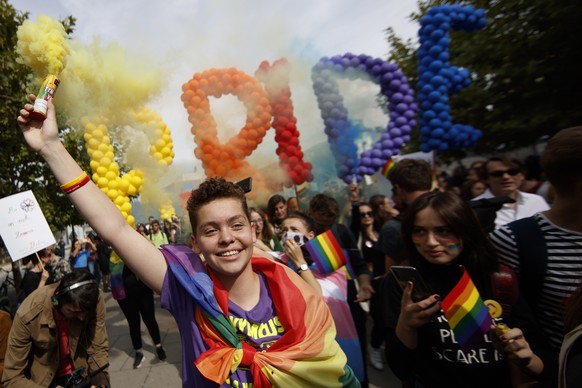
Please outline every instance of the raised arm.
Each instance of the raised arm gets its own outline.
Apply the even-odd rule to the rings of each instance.
[[[105,240],[109,242],[113,249],[136,274],[155,292],[160,293],[167,267],[162,253],[130,226],[114,204],[93,182],[89,182],[67,196],[90,226]],[[58,137],[58,130],[53,103],[49,100],[47,118],[43,121],[29,119],[33,106],[27,103],[21,111],[17,121],[30,148],[39,154],[47,162],[60,185],[69,182],[80,176],[83,171],[61,143]],[[33,102],[35,97],[31,95]]]

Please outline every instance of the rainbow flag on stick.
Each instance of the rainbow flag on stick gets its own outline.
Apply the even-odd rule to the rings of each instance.
[[[461,266],[463,273],[459,282],[445,298],[441,306],[458,343],[461,349],[465,351],[472,349],[482,340],[484,334],[489,332],[492,321],[488,309],[483,302],[476,287],[464,267]]]
[[[389,158],[381,170],[381,173],[384,177],[389,178],[389,176],[394,169],[396,165],[396,164],[392,158]]]
[[[333,273],[338,269],[344,267],[350,280],[354,277],[348,258],[348,253],[341,246],[331,229],[306,242],[305,246],[316,266],[319,273],[323,275]]]

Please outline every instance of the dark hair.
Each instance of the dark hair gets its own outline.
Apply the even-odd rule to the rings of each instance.
[[[482,165],[481,170],[481,176],[485,179],[489,178],[488,169],[488,164],[491,162],[499,162],[506,166],[514,168],[518,168],[523,173],[523,164],[518,159],[510,157],[506,155],[495,155],[489,158],[488,158],[486,162]]]
[[[38,261],[37,254],[39,258],[47,257],[48,255],[47,248],[43,248],[35,253],[33,253],[23,258],[23,263],[26,263],[31,262],[36,265],[37,264],[38,264],[39,259]]]
[[[198,212],[201,207],[213,201],[220,199],[234,199],[239,201],[246,217],[250,220],[248,208],[244,191],[239,186],[232,182],[228,182],[223,178],[217,177],[215,178],[210,178],[201,183],[197,189],[193,190],[187,203],[187,207],[193,234],[196,235],[196,229],[198,221]]]
[[[428,163],[422,160],[412,159],[405,159],[398,162],[390,175],[390,180],[393,185],[398,185],[399,187],[407,192],[426,191],[430,190],[432,186],[432,168]]]
[[[558,194],[572,195],[577,193],[582,181],[582,126],[578,126],[561,130],[549,140],[542,154],[541,161],[542,167],[548,180],[555,189]]]
[[[96,308],[99,300],[99,286],[93,275],[87,269],[80,269],[64,275],[61,280],[59,285],[55,293],[61,306],[67,304],[74,304],[79,306],[79,308],[90,316],[94,316],[96,312]],[[71,290],[61,294],[61,290],[64,290],[76,283],[93,280],[93,282]]]
[[[260,237],[262,240],[269,241],[273,238],[274,234],[273,230],[269,224],[267,222],[265,218],[265,214],[261,209],[253,207],[252,207],[250,208],[249,209],[249,217],[254,212],[255,212],[260,215],[261,218],[263,222],[263,226]]]
[[[498,271],[498,264],[495,250],[489,242],[480,225],[471,207],[456,194],[449,192],[432,191],[424,194],[419,197],[410,205],[405,214],[402,224],[402,234],[407,255],[413,266],[426,261],[417,250],[412,240],[412,234],[416,219],[416,215],[422,210],[430,208],[437,212],[442,220],[462,242],[462,250],[459,256],[460,262],[467,270],[475,282],[486,274]]]
[[[376,195],[371,196],[369,200],[369,205],[374,213],[378,213],[380,210],[380,206],[384,203],[387,196],[385,195],[380,194],[376,194]]]
[[[379,230],[384,224],[386,222],[392,218],[392,215],[388,212],[385,211],[380,208],[388,198],[386,195],[377,194],[370,197],[368,204],[371,208],[373,213],[374,221],[374,229]],[[359,205],[366,205],[364,203]]]
[[[276,205],[282,202],[286,205],[287,205],[287,203],[285,199],[282,195],[276,194],[269,198],[267,206],[267,213],[269,220],[269,222],[273,224],[274,225],[279,225],[281,220],[277,220],[275,215],[275,211]]]
[[[338,218],[340,214],[340,210],[338,202],[330,196],[322,193],[318,193],[311,200],[309,206],[309,212],[312,216],[314,213],[318,213],[325,218],[329,220],[329,224],[335,223]]]
[[[475,184],[480,183],[487,187],[486,183],[481,180],[475,180],[473,181],[467,181],[462,185],[460,194],[461,198],[465,200],[465,201],[469,201],[473,199],[474,198],[472,194],[472,189]]]
[[[314,232],[315,230],[314,222],[313,218],[302,212],[298,211],[292,213],[285,218],[285,220],[290,219],[298,219],[304,223],[308,232]]]

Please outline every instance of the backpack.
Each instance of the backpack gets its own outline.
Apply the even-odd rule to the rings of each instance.
[[[514,236],[518,252],[518,259],[520,263],[520,288],[523,292],[523,296],[534,312],[541,296],[542,287],[546,271],[548,255],[545,237],[535,217],[527,217],[507,224]]]
[[[513,270],[501,264],[499,272],[491,274],[491,283],[494,299],[500,303],[503,309],[503,318],[507,318],[511,311],[511,306],[517,302],[520,292],[534,313],[539,300],[547,263],[547,249],[544,236],[534,216],[528,217],[507,224],[514,236],[518,252],[518,259],[520,263],[520,281]]]

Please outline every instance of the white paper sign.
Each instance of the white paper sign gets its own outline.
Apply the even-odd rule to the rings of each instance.
[[[53,234],[32,191],[28,191],[20,193],[0,199],[0,234],[9,253],[13,261],[21,259],[32,253],[36,252],[53,244],[56,242]]]

